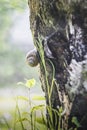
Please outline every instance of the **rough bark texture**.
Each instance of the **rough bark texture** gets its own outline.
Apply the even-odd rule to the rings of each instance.
[[[39,35],[43,37],[42,43],[41,43],[44,49],[45,57],[44,57],[46,65],[47,77],[44,68],[41,62],[41,60],[39,57],[40,69],[40,78],[42,86],[43,91],[45,92],[46,100],[47,105],[49,106],[49,101],[48,88],[49,85],[50,89],[53,82],[53,86],[52,94],[50,98],[52,108],[53,108],[57,110],[61,105],[63,109],[62,117],[62,121],[63,127],[67,129],[67,126],[69,129],[72,125],[74,128],[74,126],[71,122],[72,116],[76,116],[81,124],[80,128],[77,129],[82,130],[86,130],[87,128],[87,65],[87,13],[87,1],[85,0],[29,0],[30,16],[30,25],[34,40],[35,45]],[[55,117],[53,114],[54,122],[54,130],[57,130],[58,124],[56,126],[55,121]],[[53,69],[52,64],[54,65],[55,71],[54,78],[55,80],[53,81]],[[47,81],[45,80],[49,80],[48,81],[48,86],[47,85]],[[49,121],[49,115],[47,115],[48,119]]]

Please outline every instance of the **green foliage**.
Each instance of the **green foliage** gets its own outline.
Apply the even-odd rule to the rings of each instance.
[[[46,61],[45,57],[44,48],[42,44],[42,39],[43,39],[39,34],[38,36],[38,40],[36,41],[35,42],[36,47],[39,53],[42,67],[43,67],[45,78],[46,82],[45,86],[46,85],[48,97],[50,107],[51,105],[51,101],[50,103],[51,97],[51,96],[53,89],[55,78],[54,77],[55,73],[55,69],[53,63],[49,60],[50,63],[52,67],[52,81],[50,85],[48,79],[48,74],[46,66]]]
[[[37,105],[39,106],[35,106],[31,109],[31,113],[37,110],[43,110],[44,106],[45,105]]]
[[[14,1],[8,0],[0,0],[0,7],[1,5],[0,11],[2,11],[2,13],[9,11],[16,8],[16,9],[20,10],[25,8],[27,0],[19,1],[21,0],[12,0]],[[3,5],[3,6],[2,7],[2,5]]]
[[[23,130],[27,128],[24,127],[24,122],[28,122],[29,126],[31,130],[37,130],[35,129],[40,130],[38,129],[42,128],[42,130],[46,128],[47,127],[45,123],[46,123],[45,120],[45,116],[44,118],[43,112],[45,108],[45,106],[43,105],[37,105],[31,106],[33,105],[32,102],[34,100],[31,100],[31,96],[29,95],[29,98],[28,98],[24,96],[18,96],[17,99],[17,108],[19,117],[20,118],[16,120],[16,124],[19,123],[20,123],[21,126]],[[30,108],[29,112],[26,111],[25,113],[24,111],[22,117],[21,114],[19,113],[21,113],[18,106],[18,100],[21,100],[19,99],[24,100],[29,102],[29,106]],[[22,86],[28,87],[26,88],[30,91],[35,84],[35,80],[33,79],[29,79],[28,81],[27,79],[25,83],[21,82],[17,83],[20,85],[24,85]],[[41,110],[41,115],[39,119],[36,115],[38,113],[39,113],[39,115]],[[37,98],[36,98],[37,101],[38,99],[38,101],[42,99],[40,98],[41,99]],[[28,93],[30,94],[30,92]],[[33,98],[35,99],[35,97]]]
[[[24,96],[17,96],[18,101],[19,99],[22,100],[29,101],[29,98]]]
[[[40,101],[45,100],[45,97],[38,95],[34,95],[36,96],[33,96],[32,100],[40,100],[38,101],[42,100]]]
[[[50,106],[45,106],[45,104],[42,104],[43,100],[43,98],[41,97],[38,95],[36,98],[36,104],[37,104],[37,101],[41,101],[41,99],[42,98],[42,102],[38,105],[36,105],[35,106],[35,99],[33,103],[33,97],[31,100],[31,95],[28,96],[30,97],[24,96],[17,96],[16,101],[16,106],[14,115],[12,114],[13,119],[11,119],[11,121],[8,120],[4,118],[4,122],[1,122],[1,117],[0,120],[0,126],[2,129],[3,130],[7,129],[18,130],[29,130],[27,129],[32,130],[48,130],[47,119],[45,113],[46,110],[44,109],[47,109],[49,113],[50,119],[49,125],[50,129],[51,130],[55,130],[54,127],[54,121],[53,117],[52,112],[55,114],[55,118],[59,117],[59,120],[56,119],[55,121],[55,125],[59,124],[58,125],[58,130],[67,130],[63,128],[61,128],[61,121],[63,110],[63,108],[61,107],[57,110],[54,109]],[[72,123],[77,127],[73,128],[75,129],[71,128],[68,130],[76,130],[81,126],[76,117],[73,117],[72,119]],[[27,108],[29,109],[24,109],[22,110],[20,106],[19,108],[19,102],[20,100],[25,101],[27,104]],[[26,87],[26,90],[27,88],[30,92],[31,91],[32,87],[29,88],[27,87],[26,86],[26,82],[30,82],[34,79],[29,79],[28,81],[27,79],[25,83],[23,83],[21,82],[22,85]],[[32,86],[32,84],[30,85]],[[28,93],[30,94],[32,93]]]
[[[78,120],[77,121],[77,117],[73,117],[72,119],[72,123],[76,125],[76,128],[82,127],[81,126]]]
[[[35,79],[29,79],[31,80],[26,80],[26,82],[24,83],[22,82],[18,82],[18,85],[22,85],[27,87],[30,88],[34,86],[35,86],[35,81],[36,83]]]
[[[33,79],[29,80],[27,80],[25,86],[29,88],[33,87],[35,84],[35,80]]]

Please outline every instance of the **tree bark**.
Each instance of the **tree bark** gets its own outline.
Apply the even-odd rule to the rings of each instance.
[[[47,109],[48,128],[51,130],[50,125],[48,124],[53,123],[53,127],[54,130],[58,130],[58,127],[59,117],[55,115],[54,110],[53,112],[54,109],[60,112],[60,107],[61,109],[61,119],[60,123],[64,130],[70,128],[74,128],[76,124],[72,122],[72,117],[76,116],[81,126],[77,126],[79,130],[86,130],[87,128],[87,95],[87,41],[87,1],[85,0],[37,0],[39,1],[33,0],[28,0],[29,4],[30,14],[30,27],[32,32],[34,43],[37,49],[37,54],[35,53],[38,57],[38,61],[40,65],[40,77],[42,88],[45,93],[47,106],[53,108],[52,112],[53,120],[53,122],[51,120],[49,114],[49,110]],[[41,49],[43,49],[43,55],[41,55]],[[57,119],[57,124],[56,122]]]

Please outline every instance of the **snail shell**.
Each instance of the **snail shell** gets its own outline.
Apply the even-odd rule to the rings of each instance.
[[[29,51],[26,56],[26,61],[29,66],[33,67],[37,66],[39,62],[37,50],[36,49],[32,49],[34,50]]]

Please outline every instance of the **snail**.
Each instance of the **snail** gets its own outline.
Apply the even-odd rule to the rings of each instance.
[[[37,66],[39,62],[39,58],[38,53],[36,49],[32,49],[34,50],[29,51],[26,56],[26,61],[29,66],[33,67]]]

